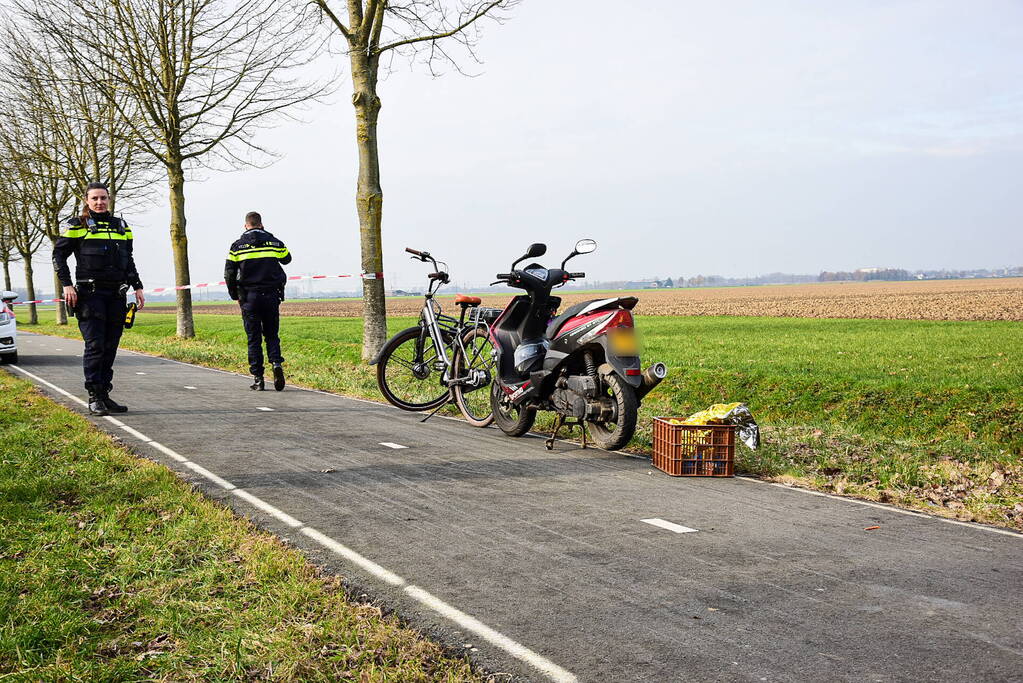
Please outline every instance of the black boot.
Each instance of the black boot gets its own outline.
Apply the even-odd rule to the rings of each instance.
[[[265,387],[264,379],[262,375],[254,375],[252,378],[252,383],[249,388],[253,390],[264,391]]]
[[[101,393],[90,389],[89,394],[88,407],[90,414],[98,416],[107,416],[109,413]]]
[[[108,394],[104,394],[102,398],[104,404],[108,411],[112,413],[124,413],[128,411],[127,407],[114,401]]]
[[[272,363],[272,369],[274,380],[274,389],[277,391],[282,391],[285,386],[285,377],[282,365],[281,363]]]

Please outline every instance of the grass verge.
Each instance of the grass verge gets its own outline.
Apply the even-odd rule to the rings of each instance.
[[[348,601],[339,579],[321,575],[302,555],[189,488],[168,469],[130,454],[80,417],[46,399],[28,383],[0,371],[0,667],[0,679],[21,680],[156,680],[463,681],[480,680],[464,660],[447,656],[437,646],[368,605]]]
[[[663,360],[672,369],[669,378],[644,401],[632,451],[649,452],[653,415],[686,415],[721,401],[745,401],[764,428],[764,446],[754,453],[740,446],[737,455],[739,469],[746,473],[951,516],[1023,529],[1023,364],[1023,327],[1014,322],[977,322],[716,317],[643,317],[636,319],[644,342],[644,361]],[[297,384],[380,401],[373,370],[360,361],[361,319],[284,317],[281,325],[289,378]],[[196,339],[175,339],[173,316],[143,314],[121,343],[125,347],[208,366],[246,372],[246,349],[240,319],[233,316],[196,316]],[[24,329],[75,337],[78,329],[45,324]],[[390,319],[391,332],[415,323],[411,318]],[[552,422],[538,420],[538,429]]]

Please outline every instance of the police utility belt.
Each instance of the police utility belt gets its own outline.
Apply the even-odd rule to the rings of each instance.
[[[77,280],[76,287],[79,292],[95,293],[95,291],[117,293],[121,295],[126,294],[129,286],[126,282],[112,281],[106,281],[91,279]]]

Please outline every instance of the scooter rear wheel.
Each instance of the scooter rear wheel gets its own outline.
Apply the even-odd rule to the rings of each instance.
[[[503,391],[495,380],[491,385],[490,396],[494,421],[505,434],[514,437],[519,437],[527,433],[531,428],[535,420],[536,414],[535,409],[523,407],[511,407],[503,406],[501,402]]]
[[[611,374],[604,379],[607,385],[608,396],[616,405],[616,416],[613,422],[588,422],[589,432],[598,446],[607,450],[617,450],[625,446],[631,439],[635,432],[638,414],[638,403],[633,388],[617,375]]]

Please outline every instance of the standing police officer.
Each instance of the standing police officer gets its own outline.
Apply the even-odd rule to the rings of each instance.
[[[113,216],[108,212],[109,196],[107,185],[95,182],[87,186],[82,215],[68,219],[61,225],[61,234],[53,249],[52,261],[63,290],[63,297],[70,310],[76,310],[80,330],[85,343],[83,362],[86,389],[89,395],[88,408],[93,415],[106,415],[110,412],[126,412],[128,408],[111,399],[113,364],[125,322],[126,310],[125,295],[129,286],[133,289],[138,309],[144,306],[143,286],[133,259],[133,232],[122,219]],[[72,284],[67,259],[71,254],[75,255],[77,288]]]
[[[265,337],[267,357],[272,367],[275,391],[283,391],[285,384],[279,334],[279,303],[284,300],[284,290],[287,278],[281,264],[289,264],[293,258],[284,244],[263,228],[260,213],[251,212],[246,215],[243,235],[231,245],[225,267],[225,279],[231,298],[239,301],[248,342],[248,359],[253,380],[250,389],[264,391],[262,338]]]

